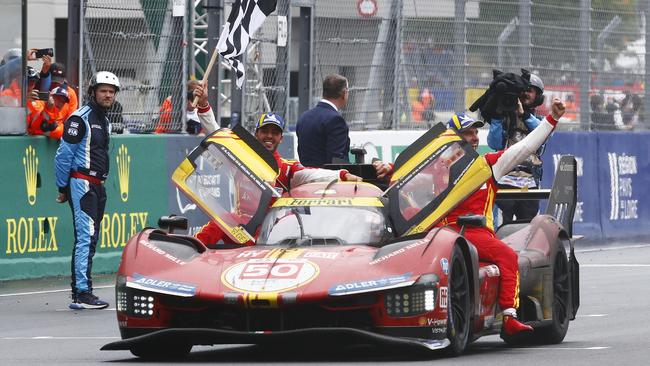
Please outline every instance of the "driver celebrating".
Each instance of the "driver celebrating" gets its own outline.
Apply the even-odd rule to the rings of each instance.
[[[486,154],[483,157],[492,170],[492,177],[487,181],[476,191],[462,202],[441,221],[437,226],[449,226],[458,231],[457,218],[463,215],[484,215],[487,220],[487,227],[467,227],[463,235],[475,245],[480,259],[495,263],[499,269],[501,276],[501,285],[499,291],[499,305],[503,312],[503,325],[502,330],[506,335],[511,336],[520,332],[534,330],[531,326],[519,322],[516,318],[519,301],[519,286],[518,257],[513,249],[496,237],[493,227],[493,208],[495,196],[498,188],[496,182],[540,147],[554,129],[560,118],[564,113],[565,107],[563,102],[556,98],[552,102],[552,111],[532,132],[523,139],[505,150]],[[465,141],[476,150],[479,144],[478,127],[482,127],[484,123],[473,119],[463,114],[455,114],[448,123],[448,127],[457,131]],[[374,163],[379,178],[391,174],[393,166],[378,161]]]
[[[268,151],[272,153],[278,165],[279,173],[275,183],[276,189],[283,191],[296,186],[313,181],[339,179],[345,181],[362,181],[359,177],[350,173],[346,169],[338,170],[333,170],[306,168],[297,161],[282,158],[277,150],[277,148],[282,140],[285,123],[283,119],[278,115],[273,113],[267,113],[262,115],[256,127],[254,136]],[[211,221],[204,225],[196,235],[197,238],[207,245],[212,245],[222,240],[226,243],[235,243],[230,238],[226,236],[216,222]],[[239,195],[245,195],[246,187],[241,186],[241,181],[237,189]],[[210,129],[210,125],[204,124],[204,128],[209,133],[214,132],[214,127]],[[199,104],[202,98],[208,99],[205,93],[200,93],[199,98]],[[252,245],[255,243],[250,242],[246,245]],[[246,200],[238,200],[242,203]]]

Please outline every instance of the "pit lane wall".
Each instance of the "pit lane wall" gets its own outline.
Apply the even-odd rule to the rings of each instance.
[[[55,203],[56,192],[53,159],[58,143],[42,137],[0,137],[0,152],[4,160],[0,169],[0,189],[3,199],[0,209],[0,280],[20,279],[69,274],[73,239],[72,222],[69,205]],[[578,160],[578,202],[574,223],[574,232],[591,240],[619,240],[650,235],[650,143],[650,133],[632,133],[616,132],[580,133],[556,132],[548,143],[544,157],[546,169],[542,187],[550,188],[555,166],[562,154],[574,154]],[[171,173],[189,151],[201,141],[198,137],[166,135],[116,135],[111,138],[111,173],[106,183],[108,199],[104,218],[101,225],[93,273],[113,272],[117,269],[122,249],[131,236],[147,226],[156,226],[158,217],[172,213],[187,216],[190,222],[190,234],[195,234],[208,218],[170,183]],[[402,150],[421,135],[422,131],[370,131],[351,133],[352,146],[362,146],[385,161],[393,161]],[[288,158],[294,156],[296,150],[295,135],[287,133],[280,148],[281,155]],[[483,130],[481,140],[486,141]]]

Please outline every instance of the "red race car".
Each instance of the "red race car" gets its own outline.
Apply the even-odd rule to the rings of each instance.
[[[173,234],[173,229],[188,225],[182,217],[161,218],[162,229],[146,229],[130,239],[124,250],[116,281],[117,318],[122,340],[105,345],[102,350],[129,350],[135,355],[146,358],[183,357],[196,345],[231,344],[287,344],[298,345],[404,344],[460,355],[469,343],[483,335],[499,333],[502,321],[497,303],[499,271],[495,264],[479,261],[474,246],[460,234],[448,228],[435,228],[436,223],[491,176],[490,169],[481,157],[455,133],[440,124],[433,127],[398,157],[388,189],[383,191],[373,184],[334,181],[306,183],[280,195],[273,186],[278,170],[274,159],[245,129],[219,130],[207,138],[182,162],[173,175],[174,183],[208,214],[236,244],[220,244],[208,247],[191,236]],[[518,252],[521,278],[519,318],[536,329],[521,338],[504,338],[508,342],[561,343],[578,308],[578,264],[573,253],[571,226],[576,197],[575,159],[565,156],[560,163],[545,215],[540,215],[529,223],[508,225],[497,232]],[[484,225],[484,217],[463,217],[463,225]],[[534,198],[532,193],[513,192],[510,197]],[[255,246],[242,245],[257,237]],[[546,190],[535,194],[549,196]]]

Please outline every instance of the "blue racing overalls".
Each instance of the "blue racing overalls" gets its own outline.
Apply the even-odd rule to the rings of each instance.
[[[75,239],[72,252],[71,269],[71,282],[73,301],[80,292],[92,292],[92,283],[91,276],[92,262],[96,247],[100,225],[103,217],[106,201],[106,192],[103,183],[109,173],[109,155],[108,151],[110,135],[110,124],[103,109],[93,101],[74,112],[65,123],[62,138],[55,157],[56,182],[59,192],[66,193],[72,212]]]

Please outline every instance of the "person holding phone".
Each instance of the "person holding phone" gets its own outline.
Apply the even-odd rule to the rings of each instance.
[[[28,66],[27,70],[28,86],[28,100],[27,105],[28,109],[27,124],[27,133],[30,135],[46,135],[55,140],[59,140],[63,133],[63,119],[57,119],[58,111],[69,101],[68,97],[67,90],[61,87],[57,88],[51,92],[41,92],[35,88],[40,79],[39,73],[32,67]]]

